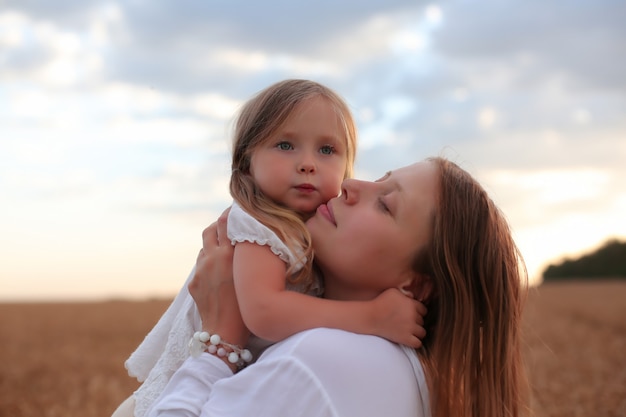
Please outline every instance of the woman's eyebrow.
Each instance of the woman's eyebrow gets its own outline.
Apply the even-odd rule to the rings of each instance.
[[[384,176],[374,182],[380,182],[378,183],[385,181],[386,185],[385,189],[387,190],[385,194],[389,194],[391,192],[396,191],[400,193],[404,193],[404,189],[399,181],[395,180],[395,177],[393,177],[393,171],[392,170],[386,172]]]
[[[381,182],[387,179],[391,176],[392,172],[393,171],[387,171],[383,176],[373,182]]]

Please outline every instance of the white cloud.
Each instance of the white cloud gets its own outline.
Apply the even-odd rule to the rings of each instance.
[[[434,4],[430,4],[425,11],[426,20],[430,23],[434,25],[438,25],[442,23],[443,19],[443,13],[442,8]]]
[[[32,19],[19,13],[10,12],[0,14],[0,27],[6,24],[6,29],[0,32],[0,44],[4,44],[6,49],[2,55],[6,63],[0,70],[0,76],[9,77],[15,80],[26,80],[30,83],[34,83],[46,88],[68,87],[99,78],[103,69],[103,59],[100,48],[89,38],[88,34],[75,32],[64,29],[49,21]]]
[[[190,99],[190,108],[194,110],[198,114],[218,119],[225,120],[231,119],[242,104],[241,102],[219,94],[213,93],[206,93],[192,96]]]
[[[23,45],[25,41],[24,36],[24,28],[27,23],[27,17],[21,13],[13,12],[0,13],[0,45],[6,48],[15,48]]]
[[[549,204],[560,203],[575,200],[595,198],[610,190],[605,188],[609,183],[609,173],[599,169],[574,169],[569,170],[547,171],[534,171],[526,174],[522,173],[502,172],[496,173],[496,184],[504,186],[515,186],[535,194],[534,202],[538,204]]]
[[[582,125],[586,125],[592,122],[592,117],[591,113],[587,110],[582,108],[578,108],[573,112],[572,117],[575,123]]]
[[[481,128],[486,129],[492,128],[497,121],[498,117],[496,110],[492,107],[485,107],[480,109],[477,118],[477,123]]]

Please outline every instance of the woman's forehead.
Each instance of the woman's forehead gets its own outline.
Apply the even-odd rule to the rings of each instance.
[[[436,184],[437,172],[436,165],[430,161],[422,161],[398,169],[390,172],[388,179],[399,192],[400,197],[402,204],[410,213],[418,206],[429,211],[433,209],[437,191]]]
[[[388,172],[388,179],[397,183],[400,188],[404,188],[410,185],[416,185],[419,183],[428,182],[433,179],[434,169],[435,168],[433,163],[429,161],[421,161]]]

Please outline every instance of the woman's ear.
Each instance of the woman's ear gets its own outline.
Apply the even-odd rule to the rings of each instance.
[[[432,280],[429,275],[425,274],[414,274],[413,279],[408,280],[401,284],[399,288],[402,293],[415,299],[421,302],[426,303],[430,298],[432,294],[433,290],[433,284]]]

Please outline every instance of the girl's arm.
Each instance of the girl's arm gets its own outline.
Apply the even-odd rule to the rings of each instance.
[[[426,334],[420,324],[422,316],[418,311],[423,307],[420,303],[404,295],[397,289],[389,289],[372,301],[337,301],[314,297],[285,289],[286,265],[268,246],[244,242],[235,246],[233,264],[234,282],[240,309],[245,324],[250,331],[259,337],[272,341],[279,341],[304,330],[321,327],[340,329],[356,333],[381,336],[398,343],[417,348],[421,346],[420,339]]]

